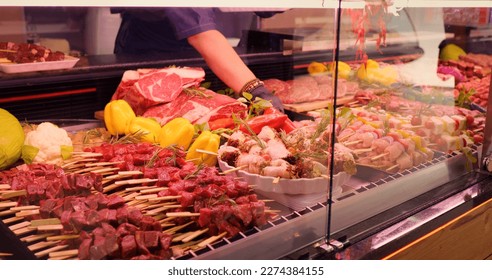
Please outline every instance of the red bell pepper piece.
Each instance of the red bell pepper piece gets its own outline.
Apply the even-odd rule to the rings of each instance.
[[[221,118],[219,119],[213,120],[208,122],[209,128],[210,130],[214,130],[222,128],[230,128],[234,127],[234,120],[231,118]]]
[[[281,129],[285,131],[285,133],[289,134],[291,132],[296,128],[294,124],[291,120],[287,118],[284,123],[280,128]]]
[[[281,127],[285,122],[288,118],[287,115],[279,114],[265,114],[267,115],[262,115],[254,117],[246,122],[248,125],[254,133],[258,134],[264,126],[268,126],[272,128],[277,129]],[[240,130],[246,133],[249,133],[249,131],[244,125],[240,125]]]

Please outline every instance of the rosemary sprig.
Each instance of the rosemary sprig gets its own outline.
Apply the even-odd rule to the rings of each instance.
[[[138,130],[136,132],[125,135],[121,137],[116,136],[111,139],[110,143],[115,144],[121,144],[136,143],[140,142],[142,138],[146,133],[146,132]]]
[[[159,147],[154,153],[150,159],[145,166],[148,167],[153,167],[155,163],[155,162],[159,157],[159,153],[164,149]]]
[[[320,135],[326,130],[328,126],[331,122],[331,115],[330,113],[332,109],[333,111],[333,105],[332,105],[327,108],[329,109],[323,110],[321,112],[321,119],[316,128],[316,129],[311,137],[311,143],[313,144]]]
[[[83,139],[83,144],[87,144],[89,143],[91,138],[97,138],[102,136],[102,132],[99,130],[95,128],[93,129],[91,129],[85,132]]]
[[[200,171],[204,169],[206,166],[206,165],[202,163],[198,165],[197,166],[197,167],[195,171],[191,173],[186,175],[183,180],[187,180],[192,178],[196,178]]]
[[[210,98],[209,99],[213,97],[212,95],[207,95],[205,92],[205,90],[198,88],[184,88],[183,91],[187,94],[193,96],[198,96],[206,98]]]
[[[172,156],[167,158],[166,160],[166,164],[173,165],[171,166],[176,166],[177,164],[178,153],[183,150],[175,144],[172,145],[166,147],[166,148],[172,151]]]
[[[248,131],[253,139],[255,140],[262,149],[265,149],[266,147],[264,143],[263,142],[251,128],[248,123],[244,120],[235,116],[235,114],[233,114],[232,117],[234,121],[235,124],[243,125]]]

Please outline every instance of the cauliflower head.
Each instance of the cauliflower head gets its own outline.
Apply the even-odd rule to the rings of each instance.
[[[71,138],[68,135],[67,131],[49,122],[40,123],[35,130],[28,132],[25,138],[24,144],[27,149],[23,149],[23,157],[26,162],[26,157],[32,160],[33,163],[39,163],[60,164],[63,160],[65,152],[69,151],[69,152],[73,151],[73,147]],[[26,150],[30,152],[25,153]]]

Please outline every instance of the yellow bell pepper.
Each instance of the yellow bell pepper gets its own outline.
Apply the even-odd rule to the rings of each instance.
[[[327,67],[323,64],[318,62],[311,62],[308,66],[307,70],[309,74],[317,74],[322,73],[328,71]]]
[[[128,126],[126,130],[126,135],[133,134],[140,132],[143,133],[141,140],[145,142],[154,143],[159,143],[159,135],[161,130],[161,126],[155,119],[138,116],[133,118]]]
[[[176,145],[183,148],[186,151],[190,145],[194,135],[194,126],[185,118],[180,117],[172,120],[164,125],[161,129],[159,137],[159,142],[161,147],[167,147],[172,145]]]
[[[338,74],[340,78],[348,79],[350,77],[352,69],[351,68],[347,63],[340,61],[338,63]],[[333,62],[328,65],[328,71],[332,73],[334,75],[335,70],[336,62]]]
[[[217,155],[220,143],[220,136],[209,131],[203,131],[196,139],[191,146],[187,152],[186,159],[193,162],[198,165],[202,163],[211,166],[215,166],[217,162]]]
[[[113,100],[108,103],[105,107],[104,112],[104,121],[107,128],[111,135],[116,135],[125,134],[127,126],[128,126],[132,119],[136,117],[135,113],[129,104],[124,100]]]

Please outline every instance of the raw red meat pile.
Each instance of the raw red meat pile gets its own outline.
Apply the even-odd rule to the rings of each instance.
[[[36,62],[57,61],[65,60],[65,56],[63,52],[57,51],[53,52],[48,48],[34,44],[24,43],[0,42],[0,58],[5,58],[15,63],[29,63]]]
[[[184,151],[164,149],[159,152],[159,159],[155,161],[152,166],[145,166],[151,159],[157,148],[149,144],[140,143],[140,144],[111,145],[107,144],[87,149],[87,151],[103,154],[100,161],[125,161],[119,165],[120,170],[139,170],[143,172],[145,178],[156,179],[155,186],[164,186],[169,188],[158,193],[158,197],[178,196],[177,201],[182,207],[171,210],[176,212],[189,211],[190,206],[195,213],[201,213],[197,220],[200,227],[209,228],[209,234],[225,232],[232,236],[251,227],[265,224],[269,215],[265,211],[265,205],[263,201],[259,201],[256,195],[252,193],[246,182],[237,180],[227,176],[219,175],[217,167],[199,167],[192,163],[184,161]],[[180,223],[188,222],[191,218],[183,218]]]
[[[23,165],[0,173],[0,184],[9,184],[13,190],[26,190],[26,195],[19,198],[19,205],[38,205],[42,200],[58,198],[75,195],[85,196],[90,194],[92,189],[102,192],[102,176],[95,173],[83,174],[66,174],[63,169],[54,165],[44,164],[32,164],[30,165]]]
[[[127,206],[122,198],[116,195],[104,195],[100,193],[84,197],[77,197],[71,196],[58,199],[48,199],[41,202],[40,213],[42,219],[57,218],[61,220],[64,234],[80,234],[80,238],[72,242],[78,247],[78,259],[167,259],[171,257],[172,253],[169,249],[172,237],[168,234],[163,233],[160,223],[150,216],[144,216],[139,209]]]
[[[158,198],[162,198],[173,206],[168,209],[155,211],[156,207],[148,209],[135,206],[130,202],[143,202],[135,200],[135,196],[128,197],[129,186],[123,184],[111,194],[107,194],[106,184],[115,180],[87,171],[87,173],[66,173],[62,168],[46,164],[23,165],[0,173],[0,184],[10,185],[12,192],[19,190],[26,190],[26,194],[20,196],[18,206],[39,206],[39,210],[24,216],[32,222],[57,219],[62,227],[54,229],[61,235],[79,235],[74,238],[61,241],[58,245],[67,245],[71,248],[78,248],[78,259],[170,259],[173,255],[172,240],[179,229],[173,228],[182,226],[187,231],[202,231],[208,235],[231,236],[255,226],[260,226],[265,224],[270,214],[266,210],[264,202],[259,200],[246,183],[218,173],[217,168],[197,166],[185,160],[185,152],[180,149],[169,148],[163,149],[148,143],[136,144],[106,144],[85,149],[89,152],[95,152],[100,162],[111,162],[121,171],[140,171],[132,179],[153,179],[151,183],[141,183],[139,188],[161,188],[160,192],[152,195]],[[178,214],[173,217],[170,213]],[[157,204],[161,202],[147,202]],[[185,213],[192,215],[179,215]]]

